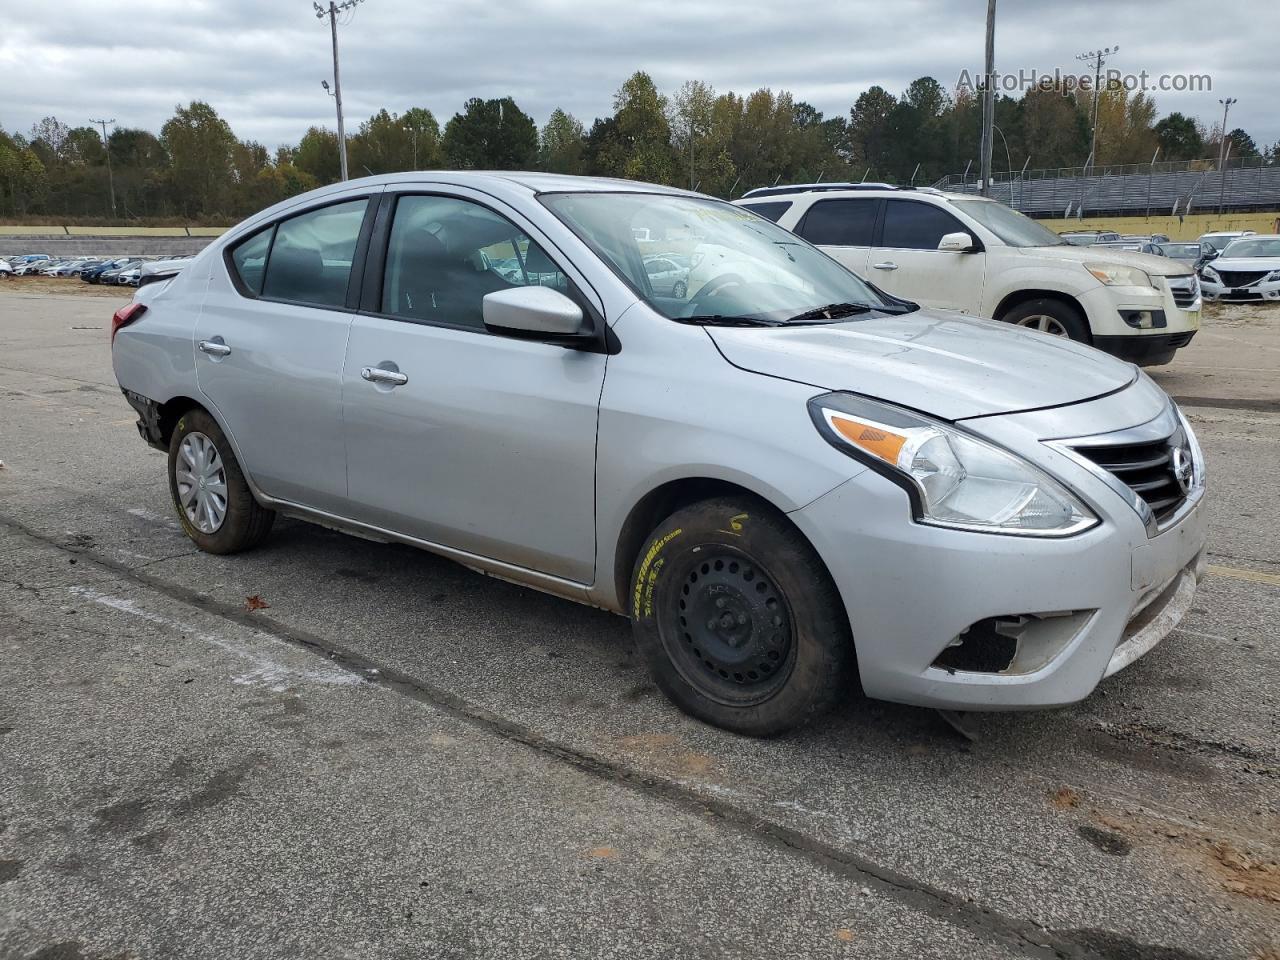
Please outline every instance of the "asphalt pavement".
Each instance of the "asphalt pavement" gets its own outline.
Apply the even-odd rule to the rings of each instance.
[[[822,726],[771,742],[742,739],[685,718],[658,694],[637,659],[625,620],[479,575],[442,559],[284,519],[259,551],[226,558],[198,553],[173,520],[161,454],[143,446],[109,368],[109,300],[0,292],[0,959],[170,957],[1102,957],[1120,960],[1276,960],[1280,955],[1280,519],[1280,309],[1209,317],[1198,342],[1153,376],[1181,399],[1210,458],[1211,568],[1191,615],[1169,639],[1078,706],[1039,713],[972,715],[977,742],[958,737],[933,712],[869,701],[855,692]]]

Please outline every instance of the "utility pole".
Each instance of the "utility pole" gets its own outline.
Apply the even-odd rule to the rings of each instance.
[[[116,201],[114,191],[113,175],[111,161],[109,146],[109,142],[106,130],[108,124],[115,125],[115,118],[105,119],[90,120],[91,123],[102,126],[104,149],[106,153],[109,183],[110,202],[112,217],[116,218]]]
[[[980,156],[982,184],[982,196],[990,196],[991,167],[993,144],[994,106],[994,45],[996,0],[988,0],[986,26],[984,95],[983,102],[983,123],[981,139]]]
[[[317,19],[329,18],[331,28],[334,84],[332,94],[335,100],[337,115],[338,139],[341,179],[345,182],[348,178],[347,154],[342,103],[339,62],[337,23],[337,14],[354,8],[361,0],[345,0],[341,3],[330,0],[327,9],[313,0],[313,6]],[[322,85],[328,91],[328,81],[322,81]]]
[[[1098,102],[1102,70],[1107,58],[1115,54],[1119,49],[1118,44],[1113,47],[1102,48],[1077,55],[1076,60],[1084,62],[1092,62],[1095,67],[1095,77],[1093,89],[1092,108],[1092,134],[1090,158],[1097,158]]]
[[[1220,142],[1220,150],[1218,164],[1218,168],[1220,180],[1220,192],[1219,215],[1223,210],[1223,202],[1225,191],[1225,181],[1226,175],[1225,164],[1229,154],[1230,145],[1227,135],[1228,128],[1227,124],[1230,107],[1237,102],[1237,98],[1218,99],[1224,108],[1224,114]]]

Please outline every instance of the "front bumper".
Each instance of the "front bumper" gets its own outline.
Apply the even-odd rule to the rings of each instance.
[[[1090,505],[1102,522],[1072,538],[1052,539],[994,535],[932,527],[912,522],[905,492],[871,470],[862,473],[791,516],[822,556],[844,600],[852,629],[863,689],[869,697],[943,709],[1002,710],[1050,707],[1080,701],[1104,678],[1152,649],[1187,613],[1204,566],[1205,514],[1202,495],[1168,528],[1151,537],[1135,510],[1100,479],[1047,447],[1039,462],[1068,482]],[[1004,669],[955,668],[943,656],[957,639],[998,618],[1027,616],[1035,631],[1018,640],[1018,653]],[[982,432],[1009,446],[1018,433],[1048,437],[1062,410],[989,419]]]
[[[1255,283],[1246,287],[1231,287],[1202,278],[1201,287],[1205,300],[1220,302],[1280,302],[1280,280]]]

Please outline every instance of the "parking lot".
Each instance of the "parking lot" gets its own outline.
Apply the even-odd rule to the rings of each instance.
[[[850,697],[820,727],[769,742],[736,737],[683,716],[649,683],[623,619],[485,577],[428,554],[282,520],[263,549],[230,558],[198,553],[173,518],[162,455],[142,444],[110,370],[109,315],[125,299],[13,283],[0,288],[0,903],[0,957],[95,960],[151,955],[194,957],[1097,957],[1119,960],[1276,960],[1280,955],[1280,381],[1280,308],[1210,307],[1196,342],[1152,376],[1184,405],[1210,461],[1210,569],[1192,614],[1154,651],[1071,709],[971,717],[977,740],[959,737],[933,712]]]

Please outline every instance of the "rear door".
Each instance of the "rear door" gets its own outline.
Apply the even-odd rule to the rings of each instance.
[[[939,241],[948,233],[963,232],[973,236],[975,232],[943,207],[917,200],[891,198],[886,200],[882,227],[877,245],[870,257],[870,281],[891,293],[925,306],[976,314],[980,312],[987,268],[987,252],[961,253],[938,250]]]
[[[482,299],[488,293],[530,283],[559,289],[593,316],[584,281],[530,222],[486,195],[454,186],[437,193],[403,193],[386,197],[371,257],[362,313],[352,324],[343,378],[344,427],[348,457],[352,517],[365,523],[474,554],[581,583],[593,581],[595,555],[594,500],[596,428],[605,354],[490,333],[482,322]],[[494,265],[515,260],[517,268],[499,271]]]
[[[215,267],[196,329],[195,359],[199,387],[231,434],[246,471],[266,495],[339,514],[346,506],[346,462],[341,427],[341,373],[347,338],[358,296],[361,253],[372,225],[368,194],[331,201],[268,226],[228,249],[224,267]]]
[[[797,224],[794,232],[815,245],[860,277],[868,277],[867,268],[877,222],[883,201],[877,198],[856,198],[852,199],[826,199],[815,202]]]

